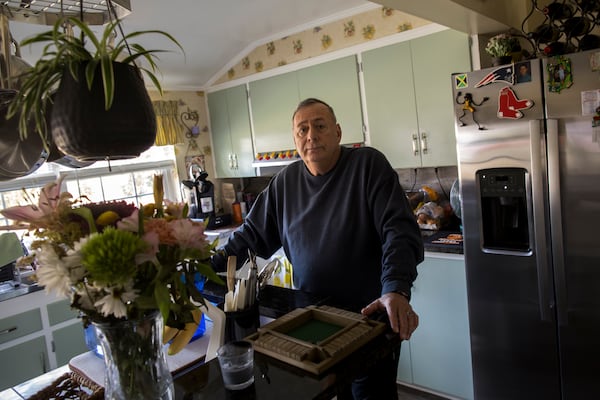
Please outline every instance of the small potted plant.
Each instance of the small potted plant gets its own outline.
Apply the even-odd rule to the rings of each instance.
[[[159,92],[163,90],[156,76],[155,53],[165,50],[147,49],[138,43],[129,43],[135,37],[146,34],[157,34],[166,37],[183,51],[181,46],[174,37],[165,32],[157,30],[137,31],[122,35],[114,44],[115,37],[122,33],[120,20],[113,20],[105,26],[101,35],[96,35],[87,24],[75,17],[67,16],[59,19],[50,30],[25,39],[20,45],[44,44],[43,53],[35,65],[20,76],[20,90],[10,103],[7,118],[19,118],[19,131],[23,140],[34,130],[41,135],[48,150],[50,141],[48,130],[52,131],[51,139],[61,152],[82,161],[136,157],[154,143],[156,132],[156,118],[141,73],[146,75]],[[80,31],[79,37],[72,33],[75,27]],[[143,60],[149,67],[139,66]]]
[[[493,65],[502,65],[512,62],[513,54],[521,50],[520,44],[517,38],[509,34],[503,33],[492,37],[488,42],[485,49],[487,53],[491,56]]]

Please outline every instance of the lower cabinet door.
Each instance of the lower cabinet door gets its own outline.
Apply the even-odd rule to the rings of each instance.
[[[41,336],[28,341],[0,351],[0,390],[15,386],[25,381],[47,372],[49,363],[46,349],[45,336]]]
[[[53,337],[55,356],[56,354],[57,367],[60,367],[68,363],[73,357],[88,351],[85,341],[84,330],[81,321],[77,321],[76,323],[53,331]]]
[[[410,339],[402,343],[398,374],[398,381],[404,382],[443,394],[454,396],[463,399],[473,399],[473,388],[465,270],[464,260],[430,257],[426,256],[425,261],[418,266],[418,276],[413,287],[411,304],[419,316],[419,326]]]

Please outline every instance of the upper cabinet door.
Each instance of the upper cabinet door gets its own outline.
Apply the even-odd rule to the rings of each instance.
[[[471,70],[471,66],[468,35],[457,31],[447,30],[412,40],[411,45],[416,102],[418,114],[422,167],[429,167],[457,165],[454,118],[454,101],[452,93],[452,73]]]
[[[334,109],[337,118],[342,128],[342,143],[347,144],[364,142],[359,83],[355,56],[346,57],[276,76],[256,81],[250,83],[250,89],[252,116],[255,138],[256,151],[260,153],[267,152],[294,149],[292,118],[293,113],[299,102],[307,98],[317,98],[326,102]]]
[[[255,171],[252,164],[254,158],[249,111],[248,107],[246,85],[237,86],[208,94],[208,103],[210,115],[216,173],[218,178],[233,177],[244,177],[255,176]]]
[[[356,56],[350,56],[298,70],[298,84],[301,100],[311,97],[325,101],[334,109],[338,122],[342,129],[342,137],[341,141],[343,144],[360,143],[364,142],[363,126]]]
[[[231,165],[232,150],[229,121],[229,114],[227,104],[227,100],[225,91],[217,91],[219,92],[208,93],[207,97],[210,117],[212,142],[213,148],[216,177],[226,177],[230,176],[232,172]]]
[[[418,139],[418,126],[414,90],[410,46],[408,41],[364,52],[362,56],[363,74],[369,126],[370,145],[383,152],[394,168],[413,167],[420,165],[420,156],[417,145]]]
[[[253,150],[247,90],[245,85],[241,85],[227,90],[227,99],[229,116],[232,151],[234,155],[234,168],[236,177],[248,177],[256,175],[255,170],[252,166],[254,159],[254,152]]]
[[[256,151],[259,153],[295,149],[292,133],[292,114],[299,101],[298,81],[296,72],[291,72],[256,81],[250,82],[250,98],[255,139]]]
[[[446,30],[420,38],[365,52],[362,56],[363,70],[371,144],[383,152],[395,168],[408,168],[453,165],[457,164],[456,153],[451,76],[453,72],[471,70],[468,35],[450,30]]]

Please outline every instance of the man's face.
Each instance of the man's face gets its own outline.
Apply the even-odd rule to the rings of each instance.
[[[341,138],[341,128],[336,122],[333,115],[325,105],[316,103],[299,109],[293,119],[293,133],[296,149],[309,170],[314,175],[321,175],[326,173],[333,168],[339,157],[340,151],[339,145]]]

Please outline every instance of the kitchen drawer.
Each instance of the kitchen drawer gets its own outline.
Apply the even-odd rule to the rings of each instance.
[[[78,317],[78,312],[71,308],[69,299],[65,299],[47,305],[49,322],[51,327],[61,322],[76,318]]]
[[[40,309],[37,308],[5,318],[0,320],[0,344],[5,343],[12,340],[40,330],[42,329],[42,323]]]

